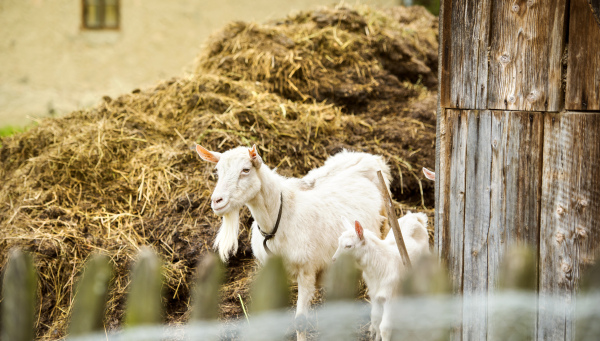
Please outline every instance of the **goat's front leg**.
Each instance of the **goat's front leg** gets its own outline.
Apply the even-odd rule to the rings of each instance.
[[[306,341],[306,330],[308,326],[308,314],[310,306],[310,303],[314,295],[316,282],[316,273],[312,272],[301,271],[298,276],[297,280],[298,284],[298,296],[296,314],[296,320],[298,328],[297,331],[297,341]]]
[[[381,341],[381,336],[380,325],[382,320],[383,312],[384,307],[383,306],[385,299],[380,297],[375,297],[371,299],[371,322],[370,331],[371,335],[375,341]]]

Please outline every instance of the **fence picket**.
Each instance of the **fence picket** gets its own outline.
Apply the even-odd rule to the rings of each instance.
[[[355,265],[355,261],[353,257],[348,254],[341,254],[339,258],[330,266],[324,278],[325,296],[327,302],[343,300],[354,299],[358,292],[358,287],[360,276],[360,272]]]
[[[451,294],[452,288],[448,272],[440,265],[438,259],[432,255],[430,256],[424,256],[417,260],[415,266],[411,269],[408,270],[401,284],[401,295],[408,296],[437,295],[438,294]]]
[[[498,286],[500,290],[529,290],[534,291],[537,287],[537,281],[536,276],[537,272],[536,267],[536,257],[534,251],[530,248],[523,246],[514,246],[508,250],[500,267],[499,281]]]
[[[198,265],[196,284],[193,293],[193,303],[190,321],[212,320],[217,319],[219,310],[218,306],[220,301],[219,290],[224,278],[224,266],[218,257],[213,253],[208,253]]]
[[[103,321],[107,298],[109,282],[112,276],[112,266],[108,257],[104,255],[94,254],[87,262],[83,271],[81,278],[78,283],[73,307],[69,329],[69,336],[83,335],[89,333],[103,330]]]
[[[252,300],[251,305],[251,311],[254,313],[264,312],[264,311],[281,309],[287,307],[290,301],[290,292],[287,274],[284,267],[283,260],[280,256],[272,256],[267,261],[265,265],[259,272],[256,278],[252,284],[250,292]]]
[[[600,333],[600,325],[597,320],[600,316],[600,310],[598,306],[600,295],[600,262],[596,261],[595,264],[586,269],[583,273],[580,283],[580,292],[577,299],[575,340],[579,341],[584,340],[598,340]]]
[[[15,341],[29,341],[34,339],[35,333],[35,317],[37,281],[37,277],[32,258],[29,254],[17,249],[12,249],[10,253],[3,280],[2,323],[2,328],[1,339]]]
[[[160,323],[162,314],[161,289],[162,282],[161,263],[156,254],[150,248],[142,248],[138,255],[138,259],[133,267],[131,277],[131,282],[129,286],[129,292],[126,305],[125,320],[126,325],[130,326],[156,324]]]
[[[536,289],[537,283],[537,260],[534,250],[528,247],[520,245],[516,245],[508,249],[500,264],[499,270],[498,283],[498,291],[514,291],[515,295],[524,294],[523,302],[526,304],[523,308],[516,311],[513,309],[507,309],[491,294],[491,299],[488,305],[489,325],[488,336],[494,340],[531,340],[535,338],[535,332],[537,316],[535,310],[536,302],[527,302],[531,292]]]

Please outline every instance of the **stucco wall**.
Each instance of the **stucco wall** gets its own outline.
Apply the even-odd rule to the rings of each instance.
[[[328,2],[314,0],[279,1],[265,0],[223,0],[217,1],[195,0],[121,0],[121,18],[120,29],[116,31],[91,31],[81,29],[81,0],[1,0],[0,5],[0,125],[25,125],[33,118],[46,116],[51,113],[61,114],[82,107],[94,105],[104,95],[115,96],[139,87],[149,86],[161,79],[179,75],[189,69],[207,37],[228,22],[234,20],[257,21],[286,16],[289,12],[318,7]],[[379,6],[395,5],[400,0],[366,0],[365,2]]]

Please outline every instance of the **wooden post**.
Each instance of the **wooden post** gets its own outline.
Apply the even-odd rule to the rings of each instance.
[[[488,321],[488,338],[492,340],[531,340],[535,338],[536,318],[536,297],[535,290],[537,286],[537,267],[536,250],[522,245],[516,245],[508,249],[501,263],[498,278],[499,295],[516,295],[515,299],[519,299],[517,295],[521,295],[521,300],[526,303],[526,309],[508,309],[497,300],[502,300],[502,296],[498,297],[491,293],[491,299],[488,306],[490,317]]]
[[[393,205],[393,202],[385,184],[385,182],[381,171],[378,171],[377,173],[380,183],[380,189],[384,198],[384,204],[386,208],[388,214],[388,218],[390,225],[394,231],[394,235],[403,263],[405,267],[410,268],[411,264],[406,248],[404,241],[397,219]]]
[[[596,261],[594,265],[588,267],[583,274],[580,288],[581,290],[578,296],[576,315],[576,327],[575,340],[596,340],[600,339],[600,325],[598,322],[598,299],[600,296],[600,262]]]
[[[125,324],[130,327],[132,326],[158,324],[161,320],[162,311],[161,292],[162,279],[161,268],[161,263],[158,257],[150,248],[145,247],[139,252],[138,259],[132,269],[131,279],[125,315]]]
[[[34,339],[35,335],[35,325],[37,278],[31,255],[16,249],[10,251],[9,260],[5,272],[3,282],[2,321],[2,326],[1,339],[15,341],[30,341]]]
[[[324,282],[326,302],[345,300],[351,300],[355,299],[358,292],[358,286],[360,278],[360,272],[355,265],[356,262],[352,256],[348,254],[342,253],[338,259],[330,266],[325,275]]]
[[[326,304],[322,310],[324,314],[332,314],[338,306],[336,303],[353,302],[357,296],[359,287],[360,272],[356,266],[356,260],[350,254],[342,253],[330,266],[326,273],[324,278],[325,298]],[[349,340],[356,339],[358,321],[358,317],[355,311],[345,311],[344,316],[335,322],[335,327],[322,322],[318,324],[319,340]]]
[[[270,256],[265,265],[259,272],[251,287],[251,295],[252,299],[251,306],[251,311],[255,313],[266,312],[264,311],[282,309],[288,306],[290,301],[290,290],[286,271],[284,267],[283,260],[280,256]]]
[[[68,335],[73,336],[80,335],[103,330],[103,321],[108,291],[109,282],[112,276],[112,267],[109,259],[106,255],[94,254],[86,263],[85,268],[77,286]]]
[[[436,256],[431,255],[423,256],[416,262],[416,266],[407,272],[401,284],[401,290],[402,296],[424,296],[446,294],[451,294],[452,288],[448,273],[440,264]]]
[[[208,253],[198,265],[196,284],[193,293],[193,306],[192,310],[191,321],[214,320],[218,318],[220,296],[219,295],[219,288],[223,281],[224,277],[224,266],[218,257],[213,253]]]

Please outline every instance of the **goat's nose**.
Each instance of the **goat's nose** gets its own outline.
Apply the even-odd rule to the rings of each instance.
[[[223,202],[223,198],[221,197],[217,197],[219,198],[213,198],[212,200],[214,204],[218,204],[222,202]]]

